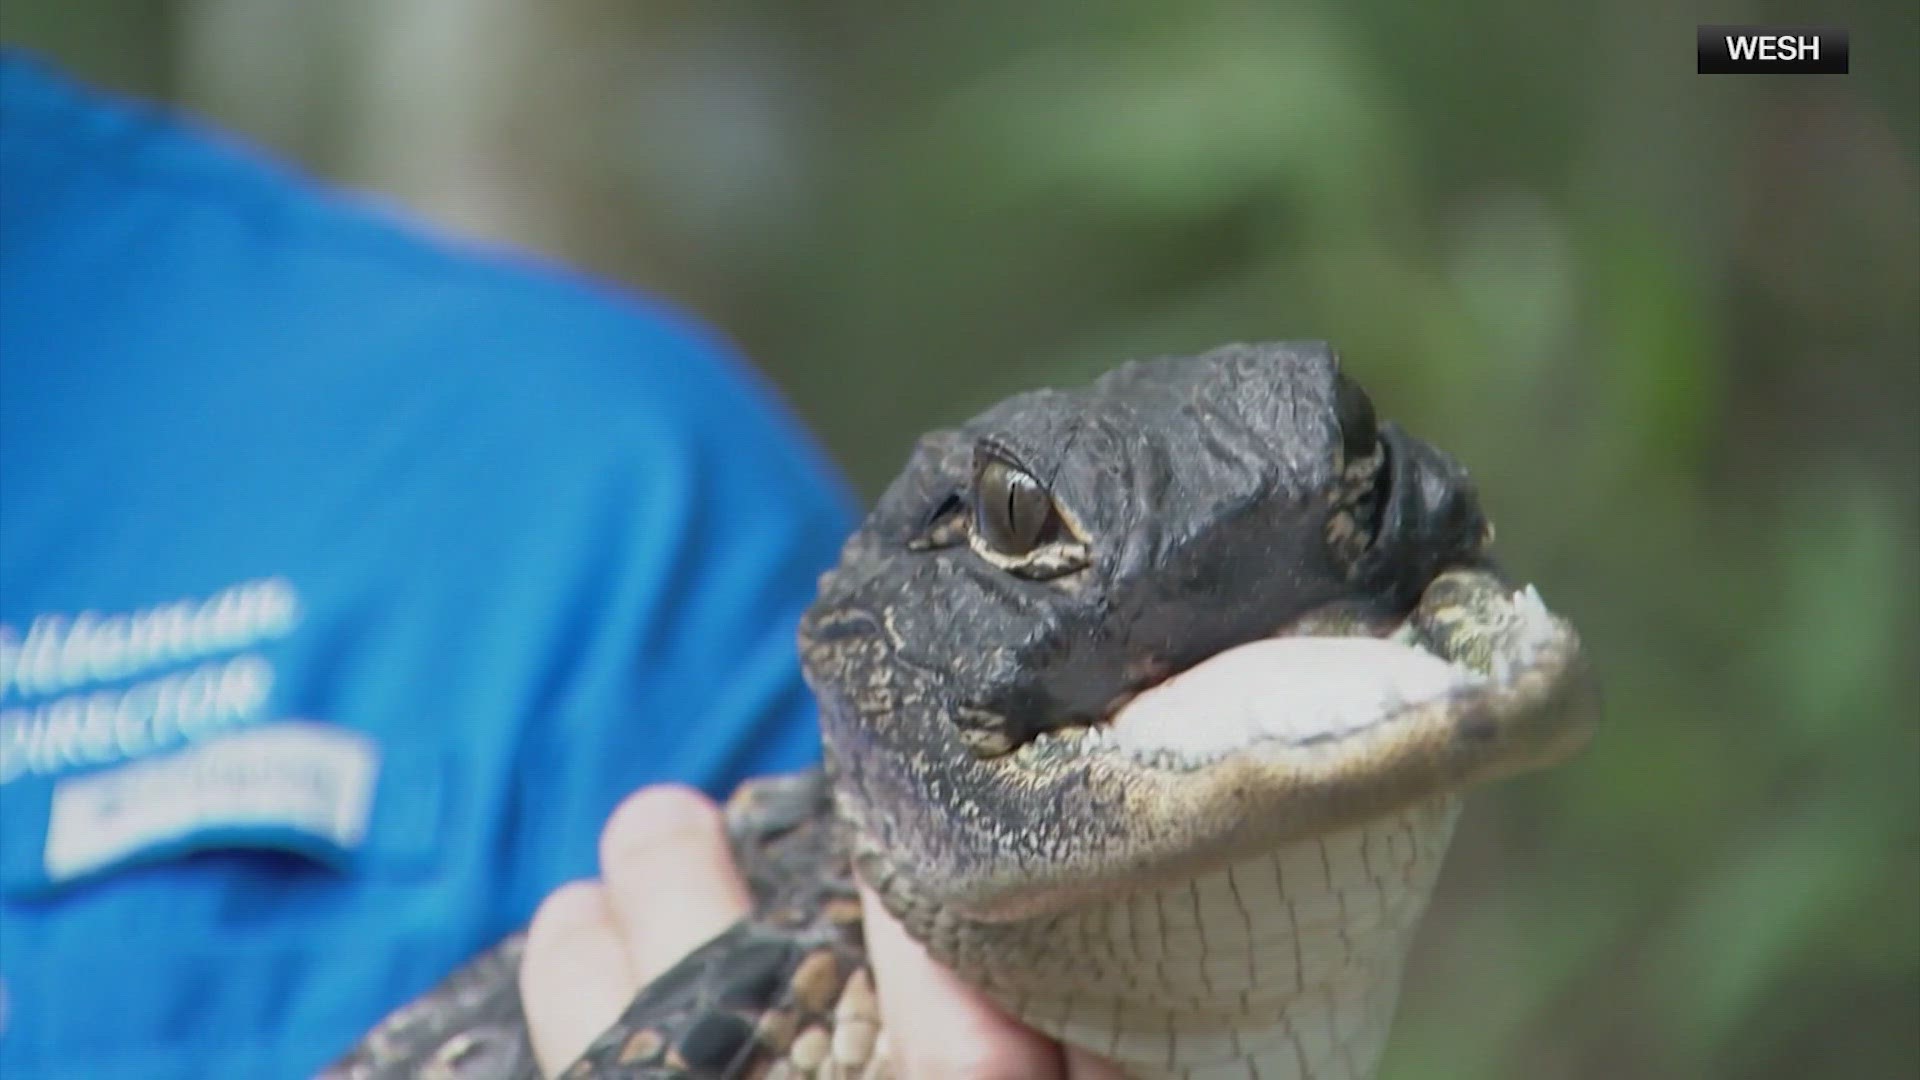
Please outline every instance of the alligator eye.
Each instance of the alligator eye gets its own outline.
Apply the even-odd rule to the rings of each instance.
[[[1042,544],[1058,537],[1062,529],[1062,522],[1053,501],[1032,475],[998,458],[985,457],[977,471],[974,513],[976,535],[994,552],[1011,558],[1026,555]]]
[[[1364,390],[1352,379],[1342,373],[1336,376],[1335,407],[1336,418],[1341,430],[1342,443],[1346,460],[1351,461],[1371,454],[1377,441],[1376,419],[1373,405]]]

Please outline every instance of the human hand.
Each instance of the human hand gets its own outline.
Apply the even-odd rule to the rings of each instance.
[[[564,885],[543,902],[529,929],[519,984],[535,1055],[545,1075],[556,1076],[614,1022],[638,990],[748,911],[748,891],[732,865],[719,810],[703,796],[685,787],[658,786],[631,795],[609,820],[600,843],[601,879]],[[930,958],[872,896],[864,893],[867,934],[891,1059],[899,1076],[932,1080],[1118,1080],[1116,1068],[1026,1029]],[[671,867],[671,887],[662,887],[662,867]]]
[[[520,992],[535,1057],[546,1077],[557,1076],[614,1023],[640,988],[662,974],[698,946],[727,928],[749,909],[748,892],[732,865],[719,810],[700,793],[685,787],[665,785],[641,789],[623,801],[608,820],[599,842],[600,878],[566,883],[543,900],[529,927],[520,973]]]

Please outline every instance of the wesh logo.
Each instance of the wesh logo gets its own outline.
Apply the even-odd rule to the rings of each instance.
[[[1846,30],[1826,27],[1701,26],[1697,27],[1697,70],[1699,74],[1846,74],[1849,70],[1850,46]]]

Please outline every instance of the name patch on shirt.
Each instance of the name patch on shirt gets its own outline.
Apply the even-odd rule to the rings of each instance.
[[[261,720],[274,687],[276,672],[264,648],[288,637],[299,623],[303,604],[292,583],[281,576],[240,582],[206,596],[172,600],[128,611],[40,612],[24,627],[0,620],[0,788],[20,780],[140,759]]]
[[[300,719],[270,723],[194,744],[187,749],[55,782],[49,807],[42,867],[48,884],[57,884],[134,859],[213,847],[245,846],[292,850],[329,863],[342,864],[364,839],[380,760],[377,749],[368,737],[340,727]]]

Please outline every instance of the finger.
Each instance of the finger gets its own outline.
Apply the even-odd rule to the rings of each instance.
[[[700,793],[677,784],[644,788],[623,802],[611,817],[600,841],[601,868],[630,968],[639,986],[652,981],[694,949],[740,919],[749,909],[748,891],[733,865],[720,811]]]
[[[629,968],[606,892],[597,882],[577,881],[557,889],[539,906],[530,925],[519,977],[519,987],[533,1051],[544,1075],[554,1076],[586,1050],[594,1038],[615,1022],[638,984]]]
[[[865,932],[886,1027],[890,1056],[901,1075],[930,1080],[1063,1080],[1068,1076],[1062,1052],[1055,1043],[1021,1025],[931,958],[863,885],[862,891],[866,914]]]

